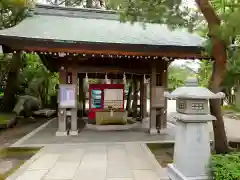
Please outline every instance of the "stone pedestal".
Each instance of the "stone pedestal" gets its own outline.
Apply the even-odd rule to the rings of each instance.
[[[150,122],[150,118],[148,117],[146,117],[142,119],[142,123],[141,126],[142,124],[142,129],[145,129],[147,132],[149,130]]]
[[[209,121],[215,120],[215,117],[208,115],[186,115],[177,113],[175,118],[177,118],[176,127],[175,143],[174,154],[174,163],[168,166],[168,175],[171,180],[205,180],[209,179],[208,174],[209,170],[208,167],[211,154],[210,149],[210,142],[208,122]]]
[[[155,128],[150,128],[149,132],[151,136],[152,135],[157,135],[158,134],[158,130]]]
[[[56,136],[67,136],[67,129],[66,125],[67,127],[66,118],[66,110],[64,109],[59,109],[58,112],[58,129],[56,133]]]
[[[150,123],[149,133],[152,135],[158,134],[158,131],[156,127],[156,109],[155,108],[151,108],[150,117],[150,121],[149,125]]]
[[[60,91],[58,87],[58,129],[56,133],[56,136],[67,136],[68,133],[67,132],[66,115],[66,110],[65,108],[61,108],[59,107],[60,97]],[[59,72],[59,80],[60,84],[65,84],[66,82],[66,72],[64,68],[61,68]]]

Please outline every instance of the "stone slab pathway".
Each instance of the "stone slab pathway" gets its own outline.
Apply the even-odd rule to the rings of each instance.
[[[80,180],[161,180],[166,179],[166,170],[159,165],[153,155],[145,144],[136,143],[108,144],[103,143],[101,144],[90,144],[68,145],[53,145],[44,147],[41,151],[28,161],[17,171],[6,180]]]

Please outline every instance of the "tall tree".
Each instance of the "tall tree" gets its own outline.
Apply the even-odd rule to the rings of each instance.
[[[230,43],[232,43],[233,39],[232,37],[240,33],[239,29],[240,25],[232,20],[237,18],[240,14],[239,9],[239,1],[220,0],[222,1],[213,1],[216,5],[220,5],[220,10],[222,10],[224,16],[219,15],[212,5],[208,0],[195,0],[200,10],[204,16],[207,22],[208,26],[208,34],[211,41],[212,47],[212,55],[214,59],[213,69],[211,79],[209,84],[209,88],[214,92],[219,92],[221,85],[226,75],[227,65],[227,60],[228,58],[227,53],[227,49]],[[227,139],[225,131],[223,117],[221,113],[221,100],[211,100],[210,103],[211,114],[217,118],[217,121],[213,121],[214,134],[215,140],[215,147],[217,152],[222,153],[228,152]],[[231,11],[226,17],[225,10],[230,9],[237,9],[237,11]]]
[[[189,19],[194,19],[193,15],[197,15],[191,9],[187,8],[182,5],[182,0],[178,0],[158,1],[151,0],[147,1],[143,0],[130,1],[125,7],[125,11],[121,19],[133,22],[139,21],[143,22],[157,23],[161,23],[169,25],[169,27],[173,28],[180,27],[189,27],[192,23]],[[212,47],[211,55],[214,59],[213,71],[209,86],[212,91],[217,92],[220,90],[220,85],[223,81],[226,70],[227,58],[227,47],[229,42],[229,38],[223,37],[222,35],[229,31],[229,27],[231,29],[231,33],[234,28],[237,29],[236,26],[237,22],[229,22],[225,21],[225,25],[228,24],[228,27],[221,23],[223,19],[219,15],[210,2],[210,0],[195,0],[198,8],[204,17],[205,21],[208,26],[208,34]],[[215,149],[217,153],[224,153],[228,152],[228,148],[226,134],[222,115],[219,100],[210,101],[211,110],[211,114],[217,118],[217,121],[213,122],[214,135],[215,141]],[[239,0],[234,1],[226,0],[214,0],[213,3],[215,3],[220,1],[226,4],[232,8],[239,8]],[[231,14],[231,18],[233,19],[238,17],[240,11],[237,12],[239,13]]]
[[[34,2],[31,0],[12,0],[10,1],[0,1],[0,5],[1,9],[0,14],[0,29],[12,27],[18,23],[27,16],[29,6]],[[11,63],[5,64],[7,65],[6,69],[9,69],[7,77],[7,81],[5,91],[4,93],[3,104],[4,111],[11,111],[14,105],[15,99],[15,95],[17,91],[19,83],[18,84],[20,69],[22,66],[22,57],[20,53],[17,53],[12,56],[12,60]]]

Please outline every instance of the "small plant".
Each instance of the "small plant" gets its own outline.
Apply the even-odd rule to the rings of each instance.
[[[211,166],[212,176],[214,180],[239,180],[240,178],[240,153],[230,153],[232,154],[220,155],[213,155],[212,158]]]

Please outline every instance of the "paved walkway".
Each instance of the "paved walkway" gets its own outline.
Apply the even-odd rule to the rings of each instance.
[[[57,119],[54,119],[54,120],[41,130],[30,137],[25,139],[25,140],[20,143],[15,144],[13,145],[18,147],[22,146],[26,146],[28,147],[35,146],[42,146],[54,144],[68,144],[91,143],[96,143],[129,142],[146,142],[173,141],[174,137],[170,135],[171,133],[154,136],[149,135],[149,133],[145,132],[139,128],[140,129],[134,129],[126,131],[99,131],[84,129],[80,132],[78,136],[74,136],[58,137],[54,134],[57,130]],[[170,126],[169,129],[171,128]]]
[[[114,144],[103,144],[93,144],[71,145],[59,145],[45,146],[42,150],[26,163],[15,173],[6,180],[162,180],[166,179],[166,170],[159,165],[150,151],[145,144],[134,143]]]

